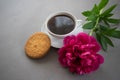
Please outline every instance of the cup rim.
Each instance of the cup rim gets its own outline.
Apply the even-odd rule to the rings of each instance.
[[[77,27],[76,24],[77,26],[76,20],[77,20],[75,16],[71,13],[69,12],[63,11],[61,12],[57,12],[52,14],[48,16],[45,22],[45,28],[47,29],[48,33],[55,37],[61,38],[65,38],[63,37],[70,35],[72,32],[73,34],[73,32],[76,28]],[[63,14],[69,16],[74,20],[75,24],[75,26],[73,30],[68,33],[64,34],[63,34],[58,35],[60,34],[56,34],[49,30],[47,26],[48,21],[53,17],[58,15],[62,15]]]

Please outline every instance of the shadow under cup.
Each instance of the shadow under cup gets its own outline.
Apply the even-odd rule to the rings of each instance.
[[[57,14],[53,16],[48,19],[46,25],[47,23],[47,28],[51,35],[52,34],[54,36],[58,35],[57,36],[59,37],[60,36],[66,35],[72,32],[74,29],[76,25],[76,23],[75,19],[71,14],[65,13],[61,13]]]

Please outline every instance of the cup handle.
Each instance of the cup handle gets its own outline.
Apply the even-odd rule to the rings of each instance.
[[[80,27],[82,24],[82,20],[78,20],[80,19],[76,20],[77,25],[75,26]]]
[[[82,20],[76,20],[76,25],[77,23],[76,28],[73,34],[77,35],[78,33],[83,32],[82,24]]]

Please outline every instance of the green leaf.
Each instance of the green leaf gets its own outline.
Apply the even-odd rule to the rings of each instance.
[[[101,38],[101,37],[99,33],[97,31],[96,34],[97,42],[98,40],[101,45],[101,40],[100,42]]]
[[[108,32],[106,33],[111,32],[117,29],[117,27],[111,28],[107,26],[103,25],[99,25],[101,30],[106,32]]]
[[[103,50],[106,51],[107,49],[107,44],[104,38],[101,34],[100,32],[96,32],[96,36],[97,40],[100,44]]]
[[[83,15],[87,17],[90,16],[91,12],[92,11],[85,11],[81,13],[83,14]]]
[[[87,19],[89,21],[93,21],[94,23],[97,19],[97,16],[94,14],[90,15]]]
[[[112,42],[107,36],[103,36],[104,40],[111,46],[114,47],[113,43]]]
[[[108,18],[113,16],[113,14],[111,13],[108,14],[103,16],[104,15],[100,15],[100,20],[106,20]]]
[[[104,30],[100,25],[101,32],[106,35],[111,37],[111,35],[117,28],[116,27],[114,28],[104,27]]]
[[[95,23],[93,22],[89,22],[84,25],[83,26],[84,29],[90,29],[94,28]]]
[[[99,8],[99,10],[103,9],[107,4],[109,0],[101,0],[101,1],[98,6]]]
[[[104,17],[110,17],[114,15],[110,13],[109,14]]]
[[[105,20],[103,20],[106,26],[110,27],[110,24]]]
[[[115,5],[112,6],[105,11],[100,15],[105,16],[109,14],[110,14],[110,12],[117,6]]]
[[[104,37],[102,36],[101,35],[101,41],[100,39],[101,42],[102,48],[105,52],[107,49],[107,43]]]
[[[91,12],[89,16],[87,18],[88,21],[93,21],[94,23],[97,19],[99,15],[99,11],[100,12],[96,4],[95,4],[93,8],[90,12]]]
[[[120,23],[120,19],[108,18],[107,20],[108,22],[117,24]]]
[[[108,27],[101,25],[100,26],[100,30],[103,31],[107,31]]]
[[[116,38],[119,38],[120,40],[120,30],[113,30],[115,31],[111,31],[110,35],[109,33],[108,36]]]
[[[96,14],[99,15],[100,9],[99,11],[99,7],[95,4],[92,10],[91,11],[92,13],[96,15]]]

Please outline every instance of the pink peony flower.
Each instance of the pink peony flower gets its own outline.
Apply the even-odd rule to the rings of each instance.
[[[64,38],[64,46],[61,48],[60,48],[58,52],[59,56],[59,62],[60,62],[62,66],[69,68],[69,71],[80,74],[85,74],[89,73],[98,69],[101,63],[102,64],[104,62],[104,58],[99,54],[98,53],[98,52],[101,48],[99,44],[93,36],[89,36],[88,34],[84,33],[80,33],[76,36],[72,35],[73,36],[68,36]]]

